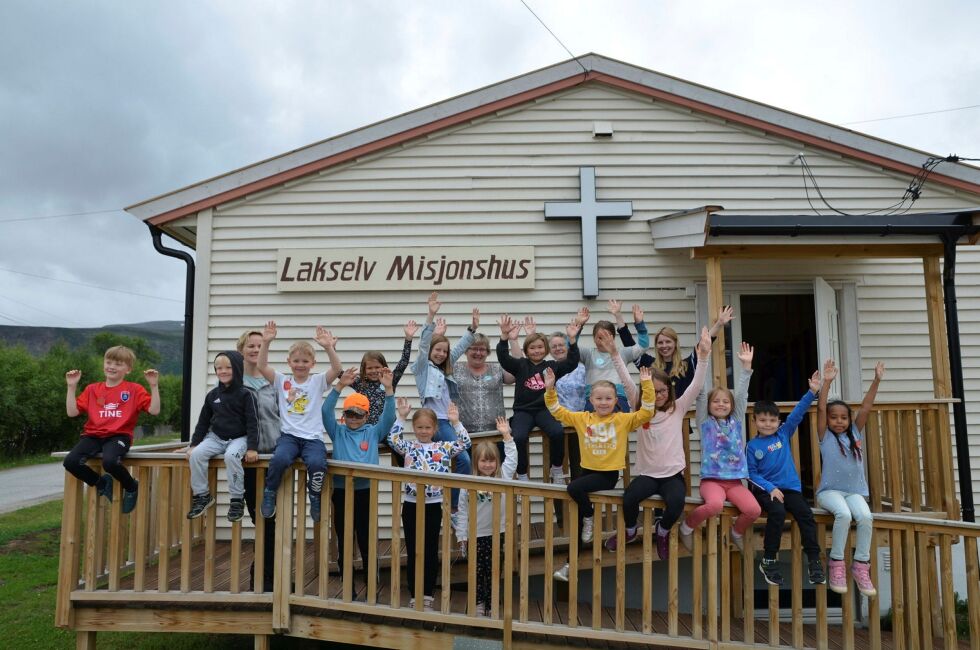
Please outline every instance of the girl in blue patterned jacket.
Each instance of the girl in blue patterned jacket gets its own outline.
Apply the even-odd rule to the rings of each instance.
[[[406,440],[403,434],[405,426],[404,421],[411,410],[407,399],[399,398],[397,403],[398,419],[388,435],[388,443],[391,448],[405,457],[405,468],[419,471],[449,473],[452,459],[466,452],[471,443],[468,433],[459,421],[459,414],[456,405],[450,401],[447,411],[449,421],[455,432],[454,440],[438,442],[433,439],[439,426],[437,416],[431,409],[423,408],[416,411],[412,420],[416,440]],[[438,569],[438,541],[442,520],[441,511],[443,495],[441,485],[427,484],[422,499],[424,506],[424,536],[423,591],[425,611],[432,611],[433,591]],[[405,482],[403,490],[402,520],[407,550],[407,572],[409,592],[414,594],[409,606],[414,608],[415,580],[416,529],[417,487],[415,482]]]

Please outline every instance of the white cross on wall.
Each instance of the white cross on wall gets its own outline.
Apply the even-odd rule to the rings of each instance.
[[[632,216],[632,201],[596,201],[595,167],[580,167],[580,201],[545,202],[545,219],[581,219],[581,237],[583,292],[583,297],[594,298],[599,294],[598,279],[597,220],[601,218],[628,219]]]

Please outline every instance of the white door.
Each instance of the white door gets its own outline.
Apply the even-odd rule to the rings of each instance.
[[[818,359],[820,369],[827,358],[833,359],[839,368],[841,364],[840,355],[838,313],[836,290],[820,277],[815,277],[813,281],[814,306],[816,325]],[[840,383],[840,376],[831,384],[830,395],[841,396]]]

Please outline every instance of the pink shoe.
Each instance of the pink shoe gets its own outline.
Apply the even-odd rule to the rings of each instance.
[[[848,590],[846,574],[846,567],[844,561],[830,558],[828,562],[828,566],[829,578],[828,585],[831,590],[837,593],[845,594]]]
[[[851,568],[851,574],[861,594],[870,597],[875,597],[877,593],[876,589],[873,584],[870,577],[870,564],[866,562],[854,561]]]

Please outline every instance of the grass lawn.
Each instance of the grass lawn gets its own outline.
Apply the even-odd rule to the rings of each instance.
[[[23,456],[17,456],[0,458],[0,470],[36,465],[55,462],[61,462],[61,459],[52,457],[50,452],[42,452],[34,454],[30,454]],[[134,447],[178,441],[180,435],[176,434],[166,435],[145,437],[135,441],[133,445]]]
[[[58,500],[0,516],[0,632],[1,646],[10,648],[69,649],[75,647],[75,632],[54,628],[53,616],[57,585],[60,528],[62,501]],[[254,648],[252,636],[185,634],[101,633],[97,634],[97,647],[107,649],[130,650],[134,648],[168,650],[242,650]],[[342,647],[287,637],[274,637],[272,648],[337,648]]]

